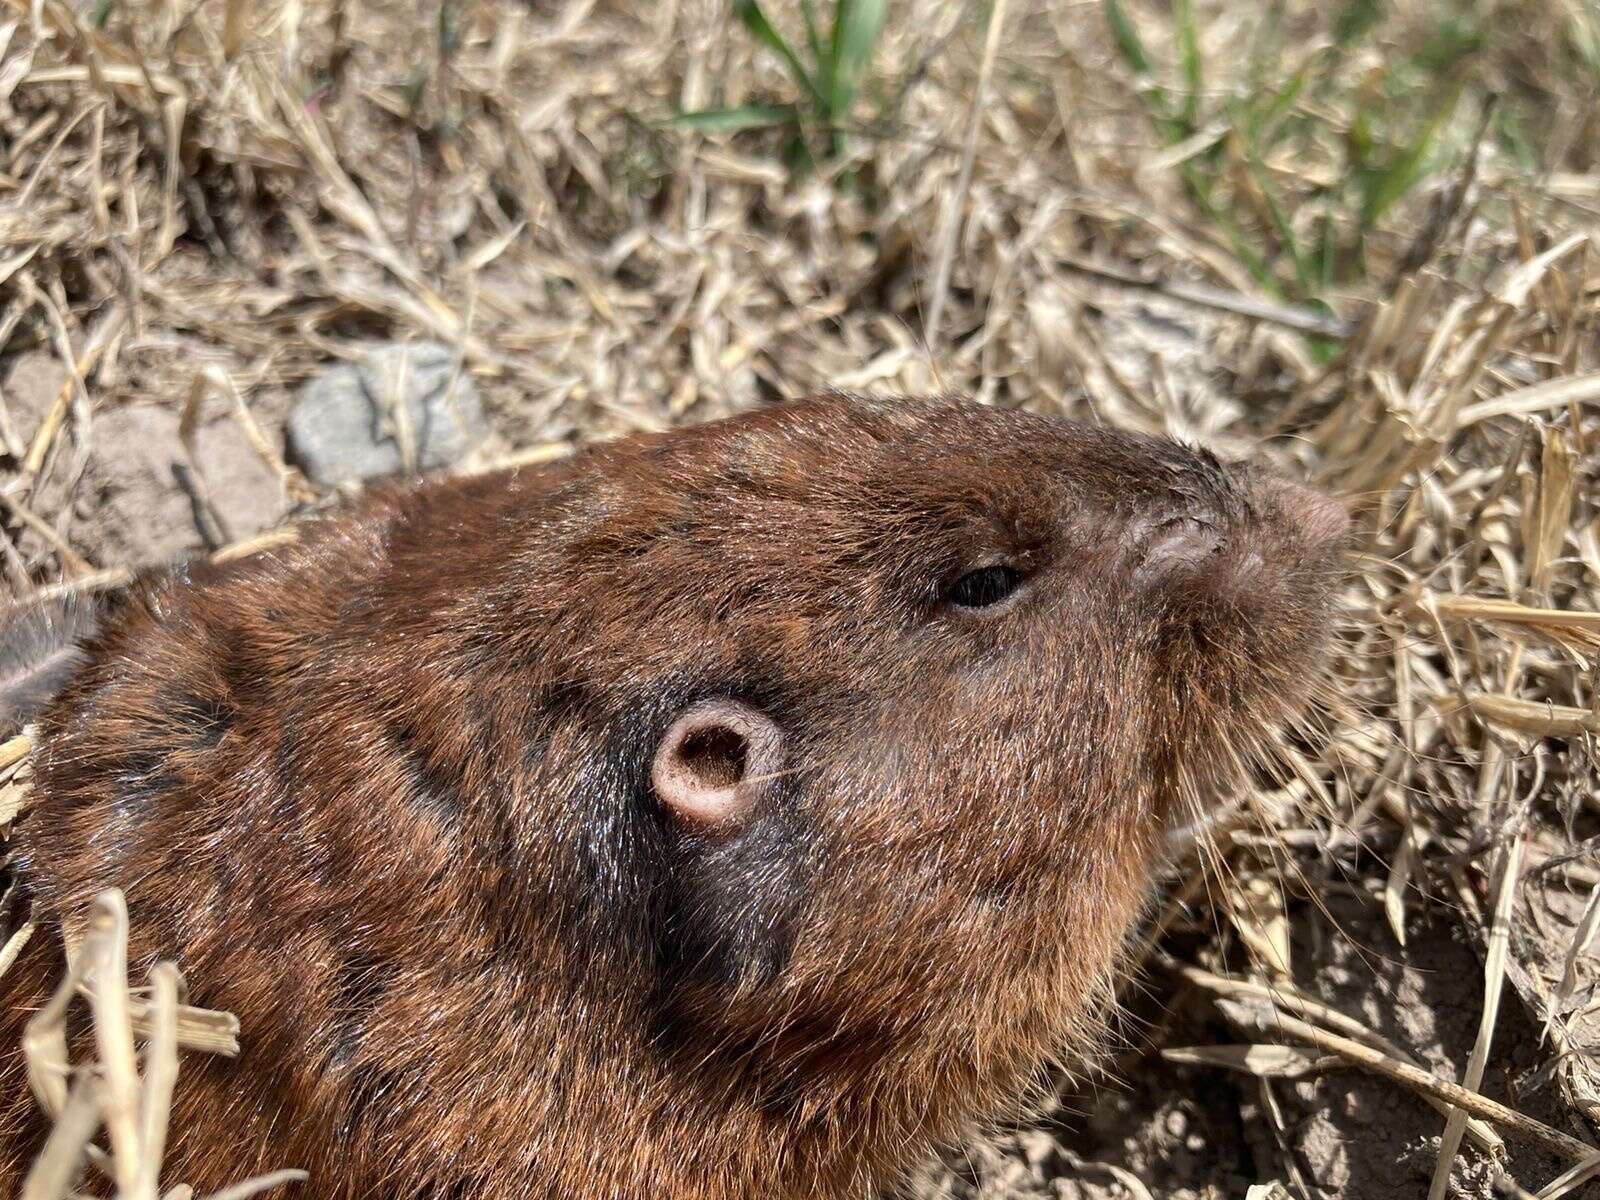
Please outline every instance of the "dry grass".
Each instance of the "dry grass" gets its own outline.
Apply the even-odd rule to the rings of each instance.
[[[1529,171],[1464,107],[1448,168],[1422,178],[1364,238],[1363,270],[1318,292],[1319,308],[1288,303],[1184,197],[1178,169],[1214,144],[1160,144],[1092,4],[1011,2],[993,58],[980,19],[954,0],[897,5],[876,59],[880,111],[817,173],[792,178],[764,133],[712,139],[655,123],[674,112],[784,96],[788,79],[711,0],[448,3],[437,39],[409,4],[119,0],[98,29],[91,8],[62,0],[4,0],[0,20],[0,353],[41,350],[59,357],[66,381],[27,439],[0,393],[0,557],[13,593],[115,583],[129,564],[96,560],[77,492],[91,467],[97,417],[136,398],[164,397],[185,421],[239,420],[280,482],[286,515],[322,499],[279,458],[273,431],[290,391],[330,358],[353,357],[371,337],[430,338],[455,347],[487,397],[506,455],[540,459],[577,442],[706,418],[818,387],[967,390],[996,403],[1074,413],[1292,463],[1353,499],[1366,530],[1338,664],[1346,703],[1284,749],[1289,772],[1236,801],[1215,832],[1226,875],[1177,893],[1145,943],[1153,982],[1184,973],[1250,1041],[1252,1050],[1168,1047],[1175,1055],[1275,1079],[1322,1071],[1338,1055],[1441,1104],[1441,1129],[1495,1155],[1501,1128],[1580,1160],[1600,1127],[1600,973],[1590,947],[1600,921],[1600,761],[1600,527],[1596,507],[1600,329],[1591,79],[1553,74],[1529,27],[1587,46],[1582,6],[1530,3],[1476,64],[1479,91],[1515,91],[1523,112],[1546,113],[1543,170]],[[1484,1020],[1464,1087],[1435,1077],[1402,1048],[1293,987],[1293,922],[1322,920],[1307,899],[1331,871],[1371,897],[1401,943],[1419,906],[1460,924],[1485,955]],[[158,1029],[145,1052],[144,1079],[112,1066],[48,1085],[75,1146],[104,1118],[120,1194],[153,1194],[145,1127],[118,1135],[112,1112],[160,1110],[154,1077],[172,1066]],[[1319,131],[1245,171],[1219,167],[1215,192],[1252,245],[1271,245],[1276,217],[1251,189],[1259,169],[1299,211],[1318,216],[1352,110],[1307,97]],[[1543,1024],[1550,1077],[1584,1142],[1475,1093],[1508,1004]],[[1224,77],[1245,7],[1222,6],[1201,38],[1213,82]],[[13,742],[0,747],[0,826],[21,805],[27,765]],[[1538,1194],[1574,1194],[1597,1169],[1590,1159]],[[1282,255],[1265,257],[1271,279],[1292,275]],[[68,1173],[29,1194],[62,1195]],[[930,354],[924,307],[938,312]]]
[[[122,894],[112,889],[99,898],[71,960],[71,966],[52,997],[28,1022],[22,1047],[34,1096],[54,1122],[53,1132],[23,1183],[22,1200],[50,1200],[71,1192],[87,1163],[99,1169],[125,1200],[188,1200],[191,1192],[182,1185],[161,1192],[160,1175],[173,1091],[179,1074],[179,1047],[236,1055],[237,1023],[229,1016],[183,1005],[184,980],[172,963],[157,963],[140,1000],[129,989],[127,975],[128,916]],[[74,1069],[68,1054],[67,1012],[80,993],[89,1001],[93,1021],[94,1070]],[[208,1200],[239,1200],[306,1177],[292,1168],[249,1180],[211,1196]],[[103,1124],[111,1149],[102,1152],[93,1141]],[[136,1033],[145,1042],[142,1057],[136,1053]]]

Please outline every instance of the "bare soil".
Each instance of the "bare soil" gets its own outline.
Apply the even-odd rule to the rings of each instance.
[[[1204,1046],[1234,1042],[1238,1036],[1203,997],[1151,978],[1146,995],[1132,1002],[1127,1040],[1147,1044],[1129,1051],[1087,1084],[1064,1091],[1058,1104],[1034,1125],[983,1139],[922,1172],[913,1187],[915,1197],[955,1200],[1129,1200],[1128,1175],[1161,1200],[1220,1200],[1243,1196],[1252,1184],[1274,1180],[1313,1200],[1396,1200],[1427,1195],[1445,1118],[1409,1091],[1331,1061],[1327,1070],[1297,1081],[1266,1080],[1165,1062],[1153,1043]],[[1482,1004],[1483,965],[1456,927],[1423,915],[1410,924],[1405,948],[1395,942],[1376,899],[1353,892],[1327,897],[1326,912],[1308,902],[1295,906],[1295,979],[1303,992],[1332,1005],[1416,1055],[1440,1078],[1459,1081],[1476,1033]],[[1502,1016],[1483,1093],[1575,1135],[1583,1134],[1544,1075],[1537,1026],[1515,1010]],[[1456,1200],[1485,1200],[1504,1195],[1500,1169],[1487,1154],[1468,1146],[1457,1161],[1449,1195]],[[1503,1172],[1533,1192],[1567,1167],[1541,1148],[1510,1139]]]

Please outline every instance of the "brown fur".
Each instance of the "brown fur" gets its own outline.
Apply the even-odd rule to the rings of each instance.
[[[116,883],[130,900],[135,975],[158,953],[179,960],[196,1002],[241,1016],[244,1051],[234,1063],[185,1058],[166,1175],[208,1190],[259,1168],[306,1167],[312,1197],[856,1197],[1019,1095],[1053,1053],[1084,1048],[1180,786],[1214,781],[1236,749],[1296,712],[1316,671],[1338,539],[1306,494],[1166,443],[954,401],[874,402],[829,395],[717,424],[599,447],[561,466],[390,489],[308,529],[299,544],[222,567],[179,568],[140,585],[88,646],[88,664],[42,720],[34,808],[16,837],[16,870],[47,924],[74,923],[95,891]],[[686,704],[731,695],[770,714],[784,732],[786,768],[748,824],[732,836],[697,836],[658,810],[647,782],[656,741]],[[0,986],[0,1192],[11,1194],[41,1135],[14,1052],[22,1020],[60,968],[49,929]],[[1134,573],[1173,514],[1195,515],[1220,534],[1218,549],[1154,582]],[[950,580],[1001,557],[1030,575],[1013,604],[967,613],[939,601]]]

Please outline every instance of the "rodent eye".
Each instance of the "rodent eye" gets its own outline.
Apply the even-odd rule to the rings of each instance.
[[[945,590],[944,599],[949,603],[965,608],[986,608],[997,604],[1009,597],[1020,586],[1024,577],[1021,571],[1009,564],[995,563],[968,572],[957,579]]]

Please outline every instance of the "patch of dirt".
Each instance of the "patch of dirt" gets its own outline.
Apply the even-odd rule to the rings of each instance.
[[[1446,1118],[1409,1090],[1381,1076],[1337,1067],[1308,1079],[1264,1083],[1243,1075],[1178,1065],[1153,1055],[1118,1061],[1117,1076],[1074,1091],[1031,1128],[997,1134],[918,1174],[908,1191],[917,1200],[1146,1200],[1128,1180],[1144,1187],[1153,1200],[1235,1200],[1256,1184],[1282,1183],[1296,1200],[1413,1200],[1427,1195]],[[1411,1053],[1442,1078],[1459,1081],[1477,1032],[1483,992],[1483,963],[1453,923],[1422,917],[1409,926],[1406,947],[1397,945],[1375,899],[1337,894],[1323,900],[1338,929],[1310,903],[1294,908],[1296,983],[1305,994],[1343,1011]],[[1539,1034],[1507,987],[1483,1092],[1566,1133],[1583,1136],[1552,1087],[1537,1074]],[[1161,1044],[1203,1046],[1246,1041],[1202,995],[1182,990],[1163,995],[1148,1018],[1165,1022]],[[1450,1200],[1489,1200],[1506,1194],[1490,1156],[1466,1143],[1452,1172]],[[1508,1137],[1505,1170],[1522,1188],[1534,1192],[1569,1166],[1540,1148]]]
[[[95,566],[149,565],[208,550],[198,509],[203,494],[209,502],[224,543],[246,538],[280,523],[288,508],[277,476],[252,446],[242,426],[229,414],[214,414],[200,422],[194,437],[195,458],[191,464],[180,435],[180,413],[174,405],[134,403],[96,410],[86,448],[68,470],[50,473],[34,504],[41,512],[60,513],[56,531]],[[28,446],[69,379],[60,359],[40,350],[16,355],[1,385],[10,433],[21,446]],[[17,541],[24,556],[45,550],[44,539],[36,532],[24,532]],[[281,442],[277,428],[268,425],[268,437]]]
[[[1410,1052],[1441,1078],[1459,1082],[1476,1037],[1483,1007],[1483,964],[1455,924],[1423,916],[1410,924],[1404,949],[1396,944],[1375,902],[1337,895],[1326,902],[1344,934],[1332,930],[1326,920],[1308,919],[1299,923],[1297,982],[1305,992],[1347,1013]],[[1362,1072],[1341,1070],[1335,1077],[1297,1082],[1283,1090],[1285,1113],[1297,1157],[1314,1196],[1347,1200],[1390,1200],[1399,1195],[1424,1195],[1434,1170],[1444,1116],[1387,1079]],[[1564,1111],[1547,1089],[1531,1090],[1521,1071],[1534,1060],[1539,1034],[1507,987],[1495,1033],[1495,1048],[1481,1091],[1557,1128],[1565,1128]],[[1466,1144],[1457,1159],[1452,1194],[1463,1197],[1494,1197],[1497,1171],[1485,1153]],[[1538,1148],[1508,1138],[1508,1173],[1531,1191],[1561,1173],[1565,1166]]]

